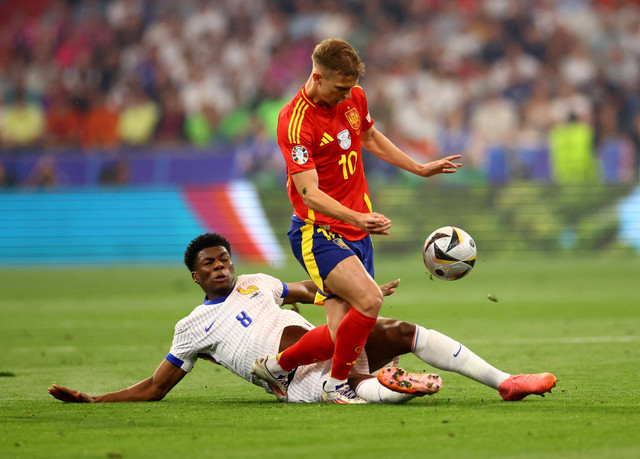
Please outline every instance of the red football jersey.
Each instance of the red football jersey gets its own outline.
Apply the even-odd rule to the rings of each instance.
[[[361,87],[355,86],[351,92],[351,98],[345,100],[335,107],[323,108],[312,102],[303,87],[294,98],[280,110],[277,132],[277,139],[287,165],[287,190],[296,215],[307,222],[317,225],[328,225],[331,231],[340,234],[349,240],[359,240],[369,234],[354,226],[314,211],[304,204],[291,178],[292,174],[316,168],[319,180],[319,189],[350,209],[359,212],[367,213],[372,211],[368,188],[364,172],[361,148],[361,134],[373,126],[373,121],[368,111],[366,97]]]

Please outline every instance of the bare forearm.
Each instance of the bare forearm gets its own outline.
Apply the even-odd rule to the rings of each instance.
[[[407,155],[385,136],[380,132],[376,130],[371,133],[367,139],[363,138],[363,146],[370,152],[379,158],[395,166],[412,173],[418,173],[419,164]]]
[[[344,206],[316,187],[315,189],[303,191],[303,201],[306,206],[313,210],[335,219],[348,223],[355,226],[358,226],[358,219],[359,213],[352,210]]]
[[[315,211],[357,227],[371,234],[389,234],[388,230],[391,225],[391,221],[381,214],[372,212],[368,213],[362,213],[351,209],[345,206],[324,192],[320,190],[317,173],[315,169],[293,174],[292,179],[297,191],[302,198],[306,206]]]
[[[161,399],[186,375],[185,371],[164,359],[152,376],[126,389],[119,391],[97,396],[90,396],[82,392],[54,384],[48,390],[49,394],[58,400],[69,403],[98,403],[121,402],[156,401]]]
[[[309,280],[308,280],[287,284],[288,290],[288,294],[284,299],[283,304],[293,304],[297,303],[310,304],[314,304],[317,288],[313,281]]]
[[[461,155],[452,155],[424,164],[419,164],[403,152],[381,133],[373,128],[372,128],[363,135],[362,143],[364,147],[377,157],[395,166],[403,169],[422,177],[430,177],[437,174],[445,174],[454,173],[463,164],[452,162],[461,158]]]
[[[157,401],[163,399],[165,394],[153,386],[151,377],[128,388],[119,391],[92,397],[94,403],[126,402],[153,401]]]

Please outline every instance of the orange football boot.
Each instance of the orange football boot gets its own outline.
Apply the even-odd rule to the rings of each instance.
[[[412,373],[406,371],[398,367],[387,367],[380,370],[377,374],[378,381],[384,386],[391,390],[402,393],[413,394],[417,396],[431,395],[439,391],[442,386],[442,381],[439,375],[430,373],[426,374]]]
[[[557,380],[553,374],[549,373],[539,373],[537,374],[526,374],[512,375],[500,384],[498,391],[502,398],[507,401],[519,401],[523,399],[527,396],[533,394],[544,396],[544,393],[551,392],[551,389],[556,386]]]

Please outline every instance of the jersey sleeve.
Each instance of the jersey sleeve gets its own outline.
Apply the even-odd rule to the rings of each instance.
[[[291,114],[282,114],[279,120],[277,135],[278,144],[284,157],[287,168],[290,174],[314,169],[316,168],[313,157],[313,135],[311,127],[313,120],[310,120],[311,115],[304,110],[295,111]]]
[[[282,306],[284,298],[289,294],[289,290],[286,284],[279,279],[272,276],[266,274],[262,274],[262,281],[267,284],[267,286],[272,294],[275,301],[279,306]]]
[[[191,334],[188,325],[181,321],[176,324],[174,336],[171,348],[165,359],[186,372],[190,372],[194,366],[197,359],[197,351],[194,346]]]
[[[288,287],[280,280],[274,277],[266,275],[266,279],[268,282],[275,301],[278,306],[282,306],[284,298],[288,295]]]
[[[311,140],[300,141],[301,142],[292,143],[287,140],[280,143],[281,151],[284,157],[287,167],[291,174],[308,170],[311,170],[316,168],[313,158],[312,144]]]
[[[360,101],[360,109],[362,114],[364,114],[364,119],[362,123],[362,132],[369,130],[373,125],[374,121],[368,109],[368,105],[366,96],[363,89],[359,86],[356,86],[355,90],[358,90],[358,97]]]

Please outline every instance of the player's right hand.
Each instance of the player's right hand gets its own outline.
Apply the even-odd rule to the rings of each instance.
[[[391,225],[391,220],[383,215],[378,213],[373,212],[366,214],[361,214],[361,218],[358,226],[363,230],[371,234],[377,234],[386,235],[390,234],[388,230],[390,229]]]
[[[73,390],[54,384],[48,390],[49,394],[55,398],[64,402],[71,403],[91,403],[94,401],[92,397],[79,391]]]

